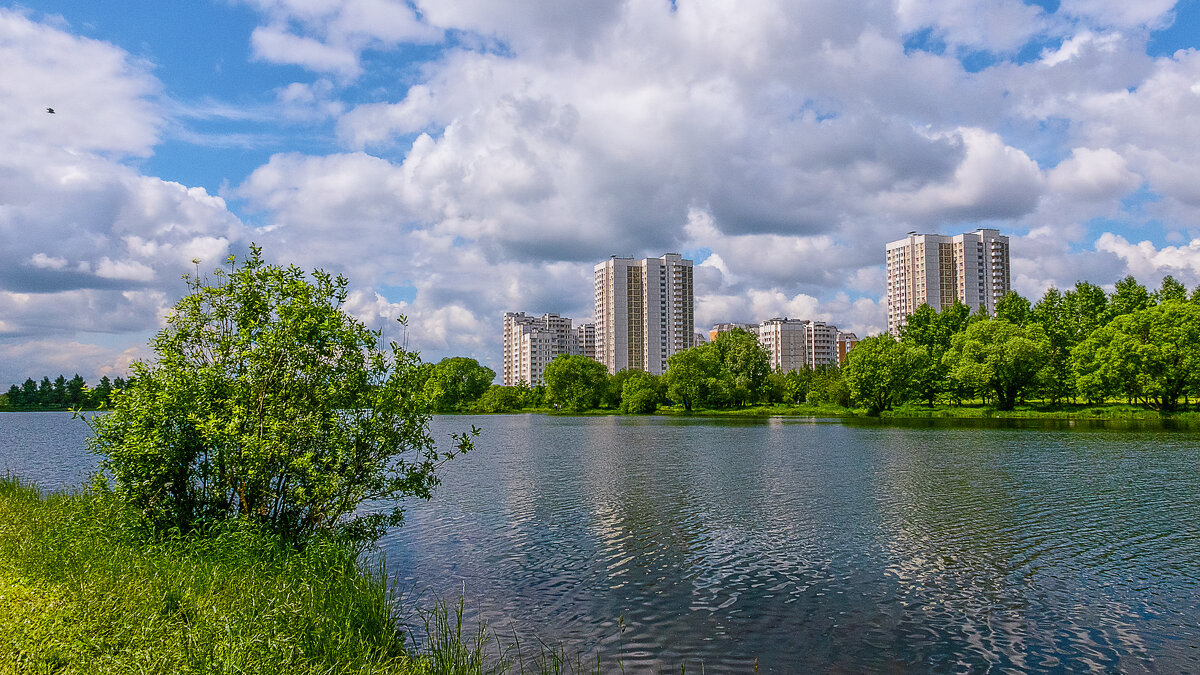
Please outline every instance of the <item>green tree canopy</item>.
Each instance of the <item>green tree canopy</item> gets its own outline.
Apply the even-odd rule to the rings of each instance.
[[[1051,287],[1031,310],[1032,321],[1041,327],[1046,334],[1049,347],[1046,364],[1042,376],[1043,393],[1055,403],[1073,395],[1075,378],[1072,368],[1070,356],[1078,335],[1073,319],[1070,314],[1067,299],[1056,288]]]
[[[1161,304],[1171,301],[1184,302],[1188,300],[1188,295],[1186,287],[1171,275],[1166,275],[1163,279],[1159,288],[1152,294],[1151,299],[1154,304]]]
[[[380,336],[343,311],[347,281],[316,270],[310,280],[299,268],[268,265],[254,246],[240,267],[230,258],[230,271],[215,270],[215,279],[185,277],[191,293],[174,306],[163,329],[151,340],[156,361],[133,365],[133,379],[112,397],[112,414],[94,417],[90,449],[99,456],[117,494],[136,507],[155,527],[189,530],[230,519],[249,520],[281,534],[287,540],[303,542],[317,530],[334,529],[357,541],[378,537],[384,527],[401,523],[403,509],[396,501],[408,496],[428,498],[437,481],[435,467],[454,453],[439,453],[428,431],[428,406],[418,389],[419,357],[394,343],[382,346]],[[365,500],[391,501],[392,509],[361,514],[355,511]],[[470,437],[459,435],[457,450],[469,449]]]
[[[869,415],[876,415],[908,400],[914,395],[915,384],[918,377],[928,366],[930,360],[926,348],[897,341],[890,335],[884,334],[861,340],[848,354],[843,371],[845,381],[853,400],[864,405]]]
[[[491,385],[476,402],[475,406],[477,410],[487,413],[501,413],[512,412],[523,407],[522,392],[518,387],[511,386]]]
[[[1072,354],[1079,381],[1080,391],[1094,401],[1119,394],[1154,409],[1172,411],[1178,408],[1180,400],[1200,385],[1200,306],[1190,303],[1169,302],[1119,316],[1076,347]]]
[[[1049,348],[1048,339],[1040,326],[1021,327],[1004,320],[975,321],[964,332],[954,336],[951,349],[942,357],[950,372],[950,376],[964,386],[993,395],[998,409],[1011,411],[1037,383],[1038,376],[1046,361]]]
[[[598,406],[609,376],[604,365],[590,358],[580,355],[559,355],[545,367],[544,374],[547,402],[578,413]]]
[[[423,387],[424,394],[436,412],[452,412],[465,410],[487,391],[495,377],[494,371],[478,363],[475,359],[463,357],[447,357],[428,368],[428,376]]]
[[[673,401],[682,403],[687,411],[692,411],[694,406],[708,404],[721,371],[721,362],[717,350],[709,343],[677,352],[668,358],[668,368],[663,377],[667,386],[667,397]]]
[[[1109,319],[1128,314],[1144,309],[1151,305],[1151,295],[1145,287],[1136,281],[1133,276],[1129,275],[1116,282],[1115,289],[1109,301]]]
[[[1008,291],[996,305],[995,318],[1007,321],[1019,326],[1023,326],[1031,319],[1032,311],[1030,301],[1014,291]]]
[[[651,374],[643,372],[634,372],[624,380],[620,408],[621,412],[627,414],[649,414],[654,412],[657,408],[660,397],[658,378]]]
[[[719,383],[720,397],[716,402],[731,405],[741,405],[758,400],[762,384],[770,371],[770,356],[760,344],[756,335],[742,329],[738,328],[721,334],[711,344],[721,365],[721,377]]]

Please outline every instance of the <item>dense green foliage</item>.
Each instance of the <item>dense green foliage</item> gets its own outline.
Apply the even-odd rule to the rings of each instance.
[[[740,328],[720,334],[713,342],[679,352],[668,358],[668,369],[664,377],[668,397],[682,404],[689,412],[695,406],[710,408],[721,408],[741,406],[761,400],[764,393],[764,385],[770,372],[769,356],[753,334]]]
[[[1117,282],[1111,296],[1091,283],[1080,282],[1064,293],[1052,287],[1034,304],[1011,292],[998,303],[996,316],[972,315],[960,304],[937,312],[925,305],[909,316],[899,343],[925,350],[931,361],[911,373],[908,393],[887,399],[879,398],[890,371],[901,352],[891,347],[863,347],[876,339],[886,343],[888,336],[865,340],[853,349],[845,371],[856,403],[874,414],[912,397],[928,403],[982,400],[1000,410],[1011,410],[1023,401],[1040,400],[1057,406],[1082,399],[1090,403],[1123,400],[1166,412],[1181,410],[1200,394],[1200,288],[1189,296],[1184,286],[1168,275],[1153,293],[1128,276]]]
[[[595,360],[579,355],[560,355],[545,366],[546,398],[549,403],[570,411],[579,412],[599,406],[607,381],[608,374],[604,366]]]
[[[917,385],[931,362],[926,347],[906,344],[895,340],[886,334],[861,340],[848,354],[845,369],[845,380],[853,399],[865,405],[869,414],[875,415],[913,398],[918,391]]]
[[[426,378],[422,388],[424,395],[434,410],[438,412],[458,412],[465,411],[487,391],[495,377],[495,372],[489,368],[482,366],[474,359],[463,357],[448,357],[435,364],[430,364],[423,367],[423,373]]]
[[[358,542],[377,537],[385,526],[400,524],[403,510],[395,501],[410,495],[426,499],[437,482],[435,467],[453,453],[439,454],[428,431],[428,405],[421,393],[421,364],[416,355],[393,344],[382,346],[379,332],[370,331],[340,308],[346,297],[346,280],[316,271],[311,282],[301,270],[264,264],[257,247],[239,267],[230,259],[231,271],[215,271],[216,282],[185,276],[192,293],[178,302],[167,318],[167,325],[151,342],[157,361],[135,364],[132,384],[112,396],[112,414],[94,417],[90,449],[104,458],[102,469],[112,479],[113,490],[159,529],[187,532],[232,519],[247,520],[300,543],[316,531],[334,528]],[[355,513],[366,499],[392,502],[390,511]],[[459,450],[467,449],[470,439],[459,437]]]

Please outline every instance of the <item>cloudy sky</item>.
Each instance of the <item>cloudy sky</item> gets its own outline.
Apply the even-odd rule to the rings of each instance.
[[[696,260],[696,326],[782,315],[828,320],[864,335],[884,330],[883,245],[911,230],[954,234],[988,225],[1011,235],[1015,289],[1030,297],[1085,279],[1107,286],[1129,272],[1151,285],[1169,273],[1195,287],[1200,274],[1200,0],[555,0],[199,0],[184,2],[46,0],[0,6],[0,386],[45,374],[119,375],[143,350],[198,258],[206,270],[257,241],[271,261],[345,273],[353,287],[349,308],[372,326],[390,329],[397,314],[410,316],[409,342],[428,360],[466,354],[500,370],[500,322],[505,310],[591,317],[591,266],[612,254],[642,256],[678,251]]]

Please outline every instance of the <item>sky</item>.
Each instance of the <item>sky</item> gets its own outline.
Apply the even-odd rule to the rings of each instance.
[[[643,257],[678,251],[695,261],[696,329],[721,321],[757,321],[775,316],[828,321],[864,336],[885,330],[884,244],[911,231],[953,234],[991,226],[1010,236],[1014,289],[1035,301],[1049,287],[1067,288],[1082,279],[1108,287],[1128,273],[1152,287],[1168,274],[1195,288],[1200,273],[1200,0],[862,0],[556,0],[192,0],[186,3],[64,0],[0,5],[0,389],[33,376],[79,373],[89,380],[125,374],[185,289],[182,274],[213,269],[257,242],[268,261],[343,274],[351,280],[346,309],[370,326],[399,338],[397,316],[408,316],[407,343],[429,361],[461,354],[501,371],[501,323],[506,310],[591,319],[592,266],[612,255]]]

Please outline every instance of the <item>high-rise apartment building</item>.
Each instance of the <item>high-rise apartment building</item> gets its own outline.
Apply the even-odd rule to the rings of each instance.
[[[886,258],[888,327],[892,334],[897,335],[909,316],[923,304],[928,304],[937,311],[952,305],[957,299],[975,311],[981,309],[994,315],[996,304],[1010,289],[1009,239],[994,229],[979,229],[973,232],[952,236],[910,233],[906,238],[888,243],[885,248]]]
[[[571,319],[550,313],[538,317],[526,316],[524,312],[515,313],[509,312],[504,315],[504,335],[503,382],[505,386],[515,386],[521,382],[533,385],[543,384],[544,367],[558,355],[571,353],[575,337],[571,327]]]
[[[840,364],[844,362],[845,356],[858,340],[854,333],[839,331],[837,327],[820,321],[799,320],[784,318],[773,318],[760,323],[757,328],[759,344],[767,351],[772,371],[786,372],[825,365]]]
[[[613,257],[594,266],[594,286],[596,359],[605,365],[611,374],[628,368],[662,375],[668,357],[694,345],[693,263],[674,253],[667,253],[661,257],[641,259]]]

